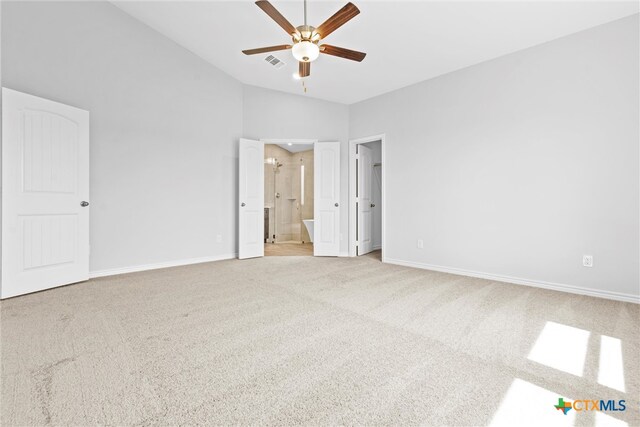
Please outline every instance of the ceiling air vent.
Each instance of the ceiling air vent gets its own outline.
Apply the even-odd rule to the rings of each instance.
[[[268,55],[265,59],[265,61],[266,61],[272,65],[277,69],[281,68],[285,66],[285,63],[276,57],[272,55]]]

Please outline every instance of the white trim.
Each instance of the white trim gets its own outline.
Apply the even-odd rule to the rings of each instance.
[[[356,178],[355,173],[356,145],[370,142],[381,141],[381,170],[382,174],[381,191],[381,224],[382,228],[381,245],[376,249],[382,249],[382,262],[385,262],[385,252],[384,248],[386,239],[386,227],[385,223],[386,219],[386,166],[386,143],[385,145],[386,134],[380,134],[367,137],[349,140],[349,157],[348,169],[349,181],[349,201],[348,212],[349,216],[348,227],[348,252],[350,257],[356,257],[356,241],[355,237],[356,229],[356,220],[357,212],[355,208],[356,202]]]
[[[382,245],[375,245],[371,248],[375,251],[375,250],[379,250],[382,249]]]
[[[151,270],[196,264],[210,262],[233,259],[237,258],[237,253],[228,254],[205,257],[188,259],[173,261],[142,265],[109,269],[105,270],[91,271],[88,277],[93,278],[117,275]]]
[[[473,271],[450,267],[446,267],[416,262],[386,258],[384,262],[392,264],[453,274],[484,279],[551,290],[595,297],[640,304],[640,296],[636,295],[586,288],[563,284],[534,280],[525,279],[502,275]]]

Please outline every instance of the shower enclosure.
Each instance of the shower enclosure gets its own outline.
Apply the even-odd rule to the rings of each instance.
[[[313,209],[312,188],[309,192],[313,177],[308,175],[312,172],[313,156],[313,151],[309,150],[304,152],[292,153],[275,145],[265,145],[265,225],[268,224],[268,232],[266,242],[272,243],[293,242],[299,243],[306,242],[310,240],[302,221],[313,217]]]

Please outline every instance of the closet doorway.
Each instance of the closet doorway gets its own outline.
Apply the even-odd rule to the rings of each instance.
[[[350,256],[359,256],[371,254],[384,262],[384,212],[385,208],[384,159],[384,134],[350,141],[349,164],[350,208],[349,223],[349,250]]]

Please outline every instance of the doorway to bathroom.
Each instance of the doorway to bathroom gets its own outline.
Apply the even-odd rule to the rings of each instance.
[[[245,259],[265,256],[265,244],[290,243],[290,249],[300,249],[304,241],[307,251],[312,248],[314,256],[339,256],[341,236],[340,227],[340,179],[341,175],[340,160],[341,143],[336,141],[298,140],[253,140],[240,137],[238,150],[238,259]],[[300,154],[292,147],[299,144],[313,144],[313,161],[300,160]],[[274,155],[265,156],[265,145],[276,145],[280,148],[285,147],[285,152],[279,151],[280,159]],[[292,173],[286,174],[283,161],[288,158]],[[265,186],[265,178],[273,180],[271,186]],[[265,204],[265,191],[269,201]],[[285,183],[277,188],[278,181]],[[286,255],[293,255],[290,250]]]
[[[314,194],[314,146],[313,141],[279,142],[271,142],[265,141],[264,150],[264,256],[313,256]]]

